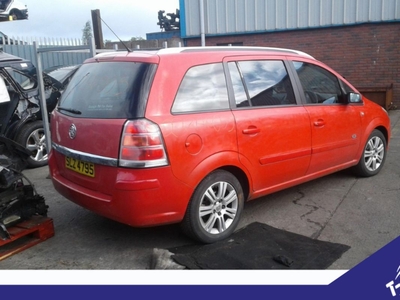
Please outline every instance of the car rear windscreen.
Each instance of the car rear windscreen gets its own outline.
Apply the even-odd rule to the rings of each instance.
[[[58,110],[63,113],[77,117],[88,118],[114,119],[123,118],[135,118],[144,116],[144,110],[152,81],[156,68],[155,64],[128,62],[97,62],[82,65],[74,75],[61,97]]]

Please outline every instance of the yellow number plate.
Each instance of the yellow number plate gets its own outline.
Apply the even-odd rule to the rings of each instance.
[[[69,157],[65,157],[65,164],[66,168],[67,168],[81,174],[91,177],[95,177],[95,171],[94,164],[87,162],[86,162]]]

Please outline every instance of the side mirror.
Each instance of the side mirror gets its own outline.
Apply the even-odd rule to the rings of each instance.
[[[361,94],[357,93],[351,92],[347,94],[347,102],[350,103],[362,103],[362,98]]]

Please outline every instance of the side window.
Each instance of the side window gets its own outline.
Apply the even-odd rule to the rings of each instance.
[[[225,109],[229,109],[229,103],[225,78],[222,63],[215,64],[211,64],[196,66],[188,70],[182,81],[176,96],[172,109],[173,113],[209,111]]]
[[[242,61],[235,63],[229,63],[229,68],[234,89],[236,103],[236,107],[251,106],[290,105],[296,103],[291,82],[285,67],[283,61],[262,60],[264,61]]]
[[[339,84],[338,78],[334,75],[328,71],[320,67],[309,63],[299,62],[294,62],[294,66],[296,70],[303,88],[307,104],[326,104],[343,103],[343,94]]]
[[[25,90],[29,90],[33,88],[36,88],[37,84],[36,80],[32,77],[28,76],[25,74],[12,68],[6,68],[6,70],[11,77],[17,82],[18,82],[22,89]]]
[[[236,105],[236,107],[243,107],[250,106],[250,104],[248,100],[248,97],[245,90],[241,74],[239,72],[238,67],[236,62],[232,62],[228,63],[230,75],[231,75],[231,79],[235,97]]]
[[[341,80],[340,79],[340,83],[343,89],[346,94],[352,92],[354,92],[354,90],[347,84]]]

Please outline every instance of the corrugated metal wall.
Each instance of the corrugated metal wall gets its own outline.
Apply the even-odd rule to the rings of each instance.
[[[79,64],[83,63],[83,61],[90,57],[90,53],[76,52],[51,52],[47,53],[42,53],[42,68],[46,69],[53,66],[63,66]],[[3,51],[10,54],[30,60],[37,67],[36,54],[34,46],[30,45],[2,45]]]
[[[42,53],[42,68],[46,69],[53,66],[64,66],[84,63],[82,62],[93,55],[89,52],[90,48],[88,44],[88,52],[77,51],[61,52],[52,52]],[[30,60],[37,67],[37,58],[35,49],[33,45],[33,40],[29,39],[10,37],[14,44],[7,44],[2,41],[0,43],[0,50],[7,53]],[[53,47],[72,46],[70,47],[78,46],[82,46],[81,42],[77,40],[59,39],[61,40],[48,40],[38,39],[37,43],[39,47]]]
[[[288,30],[348,25],[369,22],[400,22],[400,0],[202,0],[204,4],[205,35],[220,35]],[[182,38],[200,36],[200,6],[201,0],[180,0],[181,16],[181,31]]]

